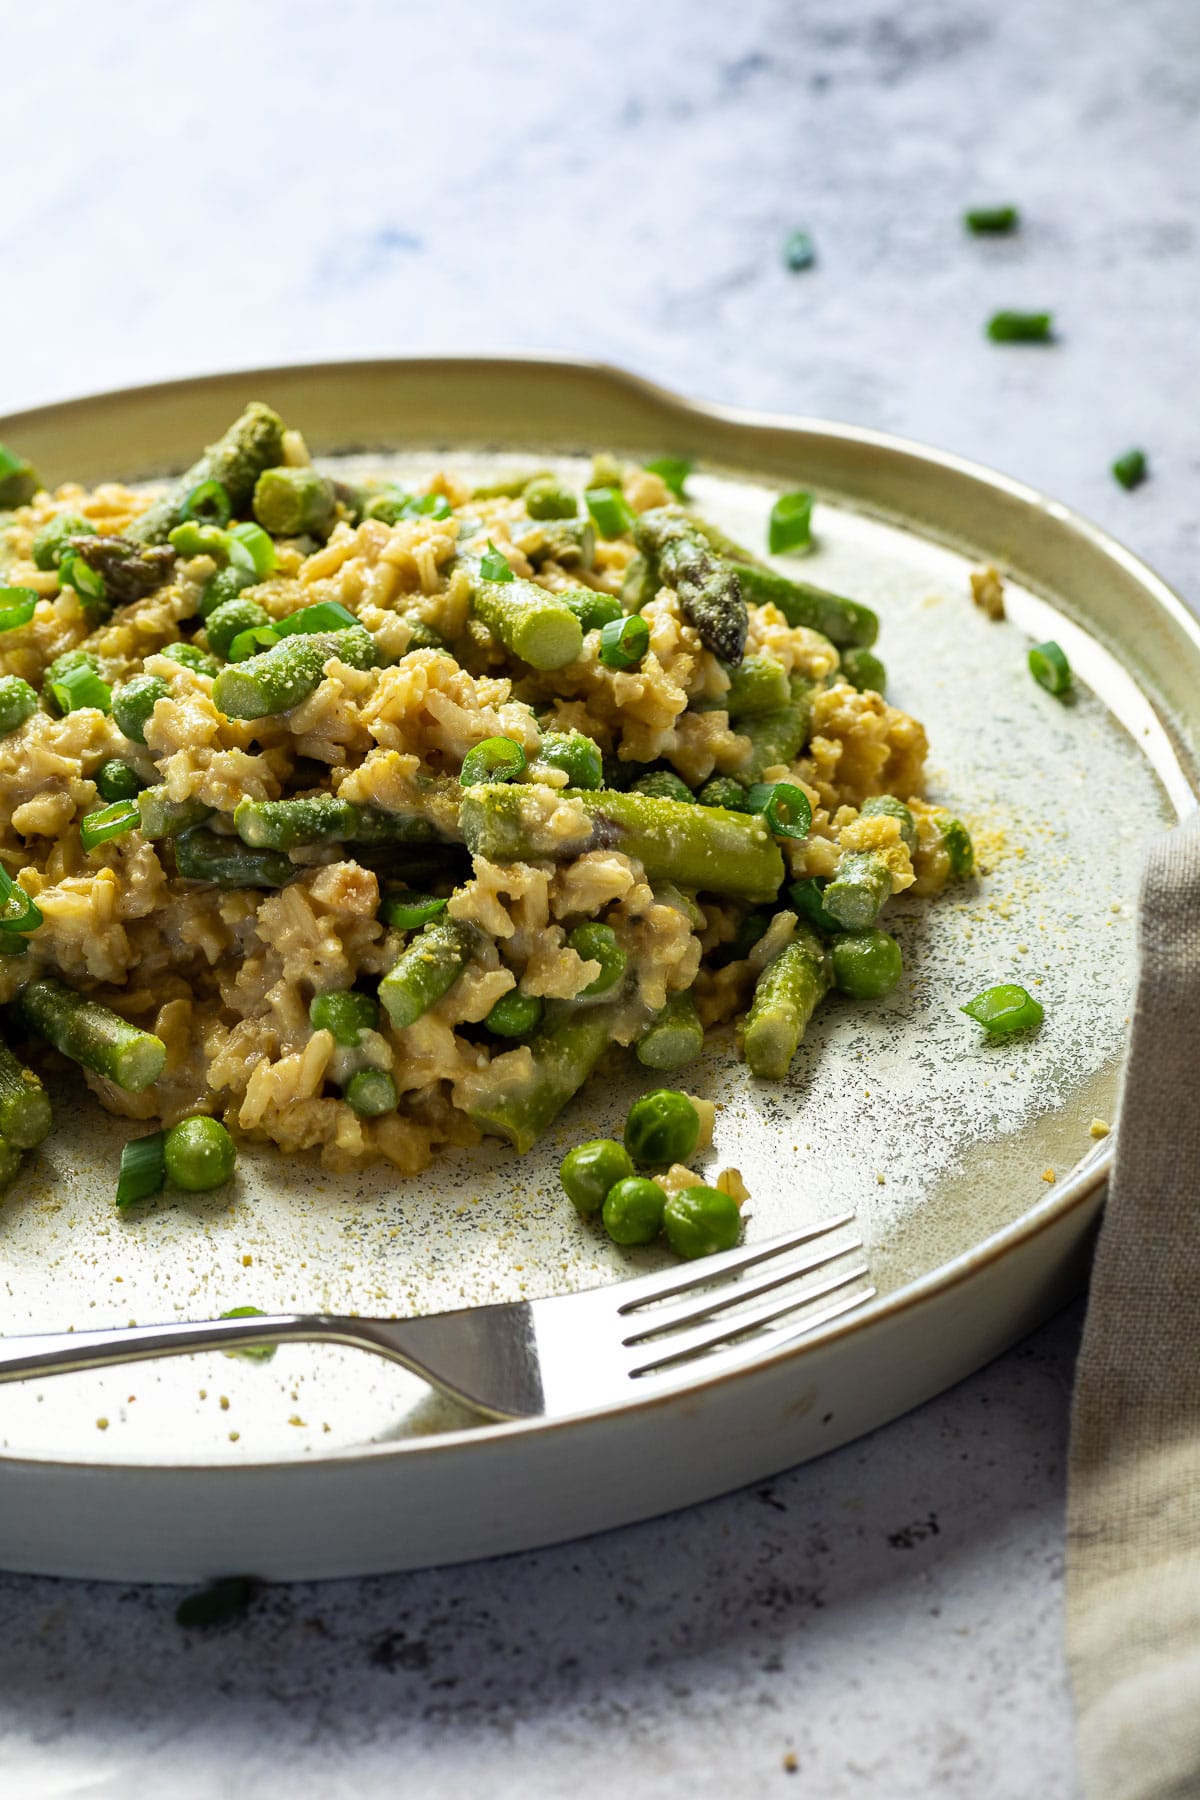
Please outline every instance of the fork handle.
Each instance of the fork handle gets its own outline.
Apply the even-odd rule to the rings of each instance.
[[[288,1339],[350,1341],[338,1327],[338,1321],[318,1315],[278,1315],[71,1332],[61,1332],[0,1338],[0,1382],[43,1377],[204,1350],[273,1345]]]

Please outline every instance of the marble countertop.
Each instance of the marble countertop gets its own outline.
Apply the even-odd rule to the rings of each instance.
[[[171,13],[131,0],[93,31],[68,4],[25,9],[6,21],[8,142],[27,151],[0,218],[6,323],[0,409],[172,374],[317,357],[424,349],[554,348],[609,359],[698,396],[891,429],[1020,474],[1103,523],[1195,599],[1199,541],[1200,17],[1190,0],[1094,0],[1083,28],[1075,0],[745,0],[736,8],[663,0],[565,13],[545,0],[417,7],[378,0],[221,0]],[[238,1626],[186,1635],[172,1623],[176,1592],[0,1576],[0,1770],[18,1800],[380,1795],[656,1796],[803,1793],[825,1800],[1015,1800],[1076,1792],[1060,1619],[1065,1448],[1078,1306],[970,1381],[870,1438],[754,1490],[588,1542],[467,1568],[263,1592]],[[999,306],[1054,310],[1057,342],[1042,348],[989,346],[981,325]],[[1012,240],[970,240],[958,223],[964,204],[1015,199],[1024,229]],[[1107,467],[1131,443],[1149,451],[1153,479],[1126,495]],[[815,236],[817,265],[798,275],[781,266],[781,241],[798,224]]]

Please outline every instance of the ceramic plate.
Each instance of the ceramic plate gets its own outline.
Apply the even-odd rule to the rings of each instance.
[[[0,421],[0,437],[29,454],[49,481],[144,477],[180,466],[251,397],[272,402],[319,456],[367,454],[413,476],[447,465],[468,475],[550,462],[578,479],[591,449],[694,456],[696,500],[735,536],[757,545],[780,487],[816,490],[815,545],[803,576],[877,608],[891,699],[927,724],[930,792],[970,821],[984,874],[938,902],[893,904],[907,976],[884,1003],[823,1006],[784,1085],[754,1084],[726,1046],[713,1047],[686,1082],[719,1102],[714,1164],[740,1167],[751,1191],[750,1239],[841,1208],[857,1211],[879,1297],[868,1309],[785,1351],[765,1343],[744,1369],[549,1424],[481,1425],[402,1372],[349,1349],[287,1346],[264,1366],[211,1355],[0,1389],[0,1562],[13,1569],[174,1580],[239,1570],[270,1577],[342,1575],[492,1554],[612,1525],[733,1487],[845,1441],[955,1381],[1038,1322],[1077,1285],[1111,1146],[1092,1121],[1112,1121],[1133,969],[1137,869],[1146,839],[1192,804],[1200,687],[1200,632],[1180,603],[1135,559],[1066,510],[1011,481],[931,451],[849,428],[699,408],[615,371],[561,360],[459,358],[262,371],[106,395]],[[638,1081],[586,1089],[535,1153],[520,1161],[498,1146],[458,1154],[406,1183],[385,1168],[335,1179],[309,1157],[245,1150],[235,1186],[211,1196],[170,1196],[137,1222],[116,1219],[111,1197],[124,1130],[74,1084],[61,1094],[56,1131],[0,1211],[0,1285],[5,1333],[206,1316],[233,1306],[389,1314],[561,1291],[656,1266],[655,1254],[620,1252],[575,1218],[554,1177],[568,1143],[617,1128]],[[1045,1027],[1029,1041],[989,1044],[957,1008],[981,987],[1020,980],[1046,1005]],[[1076,697],[1063,705],[1029,679],[1027,644],[1055,636],[1078,674]],[[1009,618],[992,623],[972,605],[967,574],[984,558],[1005,570]]]

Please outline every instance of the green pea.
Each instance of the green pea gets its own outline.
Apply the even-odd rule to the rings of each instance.
[[[163,1148],[167,1175],[174,1185],[187,1191],[206,1191],[224,1183],[232,1176],[236,1161],[236,1148],[228,1131],[219,1121],[208,1116],[200,1115],[182,1120],[168,1131]]]
[[[375,997],[352,990],[334,990],[317,994],[310,1003],[309,1018],[314,1030],[328,1030],[337,1043],[345,1047],[356,1047],[362,1032],[376,1029],[379,1022],[379,1006]]]
[[[180,641],[166,646],[160,653],[168,659],[194,672],[214,677],[220,672],[220,665],[218,660],[193,643]]]
[[[578,731],[565,732],[549,732],[543,736],[537,761],[567,773],[569,786],[584,789],[599,789],[603,784],[603,760],[599,746],[589,737]]]
[[[523,497],[526,510],[530,518],[538,520],[574,518],[578,512],[578,503],[575,495],[553,475],[534,477],[524,488]]]
[[[228,561],[230,539],[227,533],[219,526],[190,519],[180,524],[168,534],[168,543],[184,559],[206,554],[220,567],[224,567]]]
[[[655,1181],[633,1175],[616,1183],[605,1197],[602,1210],[603,1223],[608,1236],[619,1245],[634,1245],[652,1242],[662,1229],[665,1203],[665,1192]]]
[[[876,928],[837,937],[830,948],[835,983],[839,990],[856,999],[874,999],[887,994],[898,984],[903,971],[902,954],[897,940]]]
[[[544,1002],[539,996],[527,995],[515,989],[503,994],[489,1012],[484,1022],[487,1029],[497,1035],[508,1038],[521,1038],[529,1035],[540,1025],[544,1012]]]
[[[566,943],[584,961],[599,961],[601,968],[600,974],[579,992],[578,999],[596,998],[610,991],[624,975],[627,959],[611,927],[592,922],[575,927],[567,936]]]
[[[746,789],[732,777],[714,776],[697,792],[696,799],[701,805],[719,807],[732,811],[745,813],[751,810]]]
[[[599,1138],[575,1147],[561,1161],[559,1173],[563,1188],[578,1211],[586,1216],[600,1211],[610,1190],[633,1175],[633,1164],[625,1148],[613,1139]]]
[[[168,696],[170,691],[167,683],[159,677],[141,674],[134,677],[115,692],[112,705],[113,716],[122,733],[133,742],[144,744],[146,727],[159,700]]]
[[[242,589],[258,581],[257,575],[241,566],[232,564],[215,573],[206,583],[201,591],[198,607],[199,617],[206,619],[221,606],[230,600],[237,598]]]
[[[700,1116],[691,1100],[677,1090],[657,1089],[636,1100],[628,1113],[624,1131],[624,1145],[636,1164],[643,1166],[657,1166],[686,1161],[696,1147],[700,1132]]]
[[[146,784],[142,780],[133,767],[118,759],[109,759],[99,766],[93,778],[100,797],[110,803],[135,797]]]
[[[683,1190],[667,1200],[663,1213],[663,1227],[672,1250],[683,1258],[692,1259],[732,1249],[738,1243],[742,1222],[738,1207],[731,1197],[718,1189],[697,1185]]]
[[[684,803],[694,803],[695,797],[680,776],[670,770],[655,770],[638,778],[633,784],[631,791],[653,798],[666,799]]]

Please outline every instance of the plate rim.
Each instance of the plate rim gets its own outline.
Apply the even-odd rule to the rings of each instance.
[[[0,433],[18,435],[23,427],[46,429],[84,408],[138,399],[168,399],[175,391],[307,376],[333,378],[340,372],[471,366],[515,372],[526,366],[586,376],[637,395],[676,417],[718,422],[747,433],[780,432],[817,436],[909,458],[1004,495],[1036,514],[1050,516],[1122,568],[1200,651],[1200,622],[1180,596],[1150,564],[1085,515],[1015,477],[964,456],[897,434],[807,415],[733,406],[690,397],[618,365],[557,350],[450,350],[298,360],[277,365],[222,369],[97,390],[0,415]],[[420,1455],[427,1459],[495,1441],[571,1432],[634,1410],[641,1415],[804,1358],[815,1351],[949,1293],[1024,1244],[1048,1232],[1095,1197],[1108,1179],[1115,1151],[1116,1127],[1042,1200],[965,1251],[797,1342],[749,1356],[736,1367],[568,1414],[513,1421],[487,1421],[442,1432],[335,1450],[316,1458],[299,1451],[252,1458],[160,1461],[134,1457],[96,1459],[0,1450],[0,1469],[105,1474],[151,1472],[232,1479],[304,1469],[325,1471]],[[1162,724],[1170,729],[1153,697],[1143,695]],[[1189,781],[1191,809],[1200,804],[1194,785]]]

